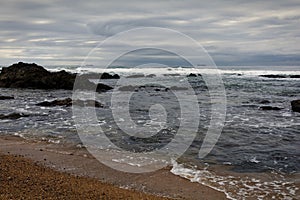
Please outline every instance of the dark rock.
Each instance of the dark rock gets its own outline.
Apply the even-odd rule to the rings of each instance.
[[[292,102],[291,100],[292,111],[296,112],[300,112],[300,100],[293,100]]]
[[[0,115],[0,119],[3,119],[1,120],[6,119],[18,119],[22,117],[26,117],[30,116],[22,113],[12,113],[7,115],[1,114]]]
[[[73,84],[75,80],[76,76],[75,74],[71,74],[65,71],[55,72],[50,72],[40,66],[36,64],[31,64],[19,62],[8,67],[3,67],[0,76],[0,87],[11,88],[21,88],[44,89],[67,89],[69,90],[73,88]]]
[[[7,100],[14,99],[14,97],[10,96],[0,96],[0,100]]]
[[[300,75],[290,75],[290,78],[300,78]]]
[[[81,76],[77,76],[76,81],[74,85],[74,88],[72,89],[87,90],[94,90],[92,89],[96,90],[96,84],[95,84],[90,81],[89,80],[87,76],[85,76],[79,75]]]
[[[113,89],[113,88],[107,85],[100,83],[98,83],[96,88],[96,92],[105,92],[109,90]]]
[[[65,99],[50,101],[46,101],[36,104],[38,106],[52,107],[57,106],[64,106],[68,107],[74,105],[82,107],[98,107],[96,108],[105,107],[100,102],[93,100],[74,100],[74,102],[71,98],[67,98]]]
[[[112,75],[108,73],[107,74],[106,72],[102,74],[100,78],[101,79],[120,79],[120,76],[117,74]]]
[[[70,98],[65,98],[67,99],[58,100],[50,101],[46,101],[36,104],[38,106],[52,107],[57,106],[67,106],[67,107],[72,105],[72,99]]]
[[[107,85],[101,83],[95,84],[89,81],[86,76],[78,76],[75,83],[74,87],[79,90],[95,90],[97,92],[105,92],[109,90],[113,89],[113,88]]]
[[[197,75],[193,73],[189,73],[191,74],[187,75],[187,77],[197,77]]]
[[[267,104],[272,103],[268,100],[262,100],[258,103],[263,104]]]
[[[69,73],[65,71],[54,72],[50,72],[43,68],[43,67],[36,64],[31,64],[19,62],[8,67],[3,67],[0,76],[0,87],[9,88],[20,88],[43,89],[61,89],[72,90],[74,86],[75,78],[76,80],[76,74]],[[95,88],[97,92],[101,92],[113,89],[112,87],[102,84],[97,85],[89,81],[87,77],[79,77],[79,84],[75,86],[79,89],[91,89]],[[104,78],[112,77],[116,78],[120,76],[116,75],[110,75],[107,73],[102,74]]]
[[[282,108],[270,106],[261,106],[260,109],[263,110],[281,110]]]
[[[272,75],[260,75],[261,77],[270,78],[286,78],[286,76],[282,75],[274,75],[270,74]]]

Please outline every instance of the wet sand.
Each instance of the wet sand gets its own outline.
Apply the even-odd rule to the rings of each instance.
[[[84,148],[74,148],[73,146],[52,144],[44,142],[35,142],[22,139],[18,137],[7,136],[5,137],[0,137],[0,157],[1,161],[0,168],[0,180],[1,184],[0,195],[0,199],[18,199],[22,197],[26,199],[38,198],[49,199],[135,199],[162,199],[166,197],[174,199],[226,199],[224,193],[215,190],[206,186],[197,183],[193,183],[188,180],[174,175],[167,169],[162,169],[155,172],[139,174],[126,173],[114,170],[102,164],[91,156]]]

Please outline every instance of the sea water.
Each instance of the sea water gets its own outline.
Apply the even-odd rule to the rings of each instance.
[[[206,133],[210,125],[211,109],[210,95],[206,84],[201,76],[193,77],[186,77],[189,73],[202,74],[214,74],[216,70],[178,67],[160,68],[111,68],[104,71],[118,74],[125,78],[125,82],[129,87],[135,78],[141,83],[150,81],[157,84],[150,87],[139,88],[133,91],[121,90],[115,90],[104,93],[96,94],[96,100],[104,104],[103,108],[96,108],[98,121],[107,136],[116,146],[129,151],[148,153],[165,146],[174,138],[182,120],[180,107],[175,94],[163,87],[167,80],[180,88],[182,80],[188,80],[196,94],[199,107],[199,127],[196,136],[187,151],[177,160],[171,160],[172,173],[209,186],[218,190],[225,192],[228,198],[239,199],[250,197],[262,198],[291,199],[295,198],[298,189],[293,178],[298,176],[300,168],[300,113],[292,112],[290,102],[296,99],[300,99],[300,79],[292,78],[267,78],[259,76],[268,74],[287,75],[300,75],[300,67],[253,67],[219,67],[218,71],[224,84],[226,95],[226,117],[223,130],[218,141],[210,153],[204,158],[199,158],[198,153]],[[46,107],[36,106],[39,102],[72,97],[72,91],[57,90],[6,89],[1,87],[0,91],[1,95],[15,96],[15,100],[5,100],[0,103],[0,114],[6,114],[16,112],[30,115],[16,120],[0,120],[0,134],[9,134],[18,135],[27,139],[42,140],[55,143],[70,143],[75,145],[83,145],[77,132],[72,113],[72,107]],[[128,119],[112,115],[111,108],[111,98],[113,92],[122,93],[132,93],[129,105],[130,115],[136,126],[145,127],[167,127],[157,137],[145,138],[140,138],[125,134],[118,126],[118,121],[125,123]],[[153,120],[149,114],[149,107],[156,104],[162,104],[168,115],[167,124],[162,123],[158,120]],[[269,178],[264,179],[254,176],[242,176],[221,175],[211,170],[211,166],[228,166],[233,173],[248,174],[270,174]],[[80,73],[103,72],[103,69],[94,67],[81,67],[49,66],[48,70],[57,71],[62,69],[72,72]],[[127,158],[115,158],[113,162],[126,162],[130,165],[140,166],[127,156]],[[118,80],[101,80],[102,83],[118,88]],[[263,110],[259,108],[266,105],[281,108],[280,110]],[[177,146],[184,145],[185,138],[190,138],[187,134]],[[185,89],[181,88],[176,91],[185,94]],[[109,150],[108,146],[98,148]],[[97,142],[92,146],[97,148]],[[269,179],[276,176],[276,180]],[[274,193],[281,194],[274,197]],[[134,77],[130,75],[140,75]]]

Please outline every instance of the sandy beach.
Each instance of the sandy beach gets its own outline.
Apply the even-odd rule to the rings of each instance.
[[[27,159],[22,156],[0,154],[0,167],[1,171],[0,175],[0,179],[2,183],[0,189],[0,199],[145,199],[152,200],[169,199],[136,191],[119,188],[110,184],[100,182],[95,179],[76,176],[56,171],[42,166],[29,159]]]
[[[226,199],[224,194],[205,186],[196,183],[192,183],[188,180],[181,178],[170,173],[168,169],[163,169],[155,172],[144,174],[132,174],[116,171],[100,163],[95,159],[84,149],[75,149],[71,147],[40,142],[28,141],[18,137],[5,136],[0,139],[0,147],[1,171],[0,178],[2,187],[0,188],[1,199],[17,199],[21,198],[28,199],[109,199],[207,199]]]

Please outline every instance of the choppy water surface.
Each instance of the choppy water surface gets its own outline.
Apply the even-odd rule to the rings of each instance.
[[[198,159],[198,152],[208,127],[211,115],[211,104],[206,85],[201,77],[189,77],[188,80],[194,89],[198,99],[200,114],[200,122],[198,134],[190,147],[179,160],[180,164],[174,162],[172,172],[196,182],[200,182],[225,192],[229,198],[238,199],[252,195],[258,198],[272,198],[272,191],[281,191],[281,195],[273,198],[281,199],[295,198],[297,188],[289,177],[299,173],[300,167],[300,154],[299,150],[300,142],[300,113],[291,112],[290,100],[300,99],[300,80],[291,78],[279,79],[261,78],[259,74],[300,74],[295,68],[289,71],[258,71],[246,69],[221,70],[222,78],[225,86],[227,99],[227,109],[225,126],[217,144],[209,155],[203,159]],[[179,104],[173,92],[157,85],[137,89],[133,94],[129,105],[131,118],[137,126],[148,127],[157,127],[160,133],[149,138],[139,138],[124,134],[116,124],[119,120],[125,123],[127,119],[113,117],[110,108],[110,100],[112,92],[97,94],[96,99],[106,105],[104,108],[97,108],[97,115],[99,122],[107,137],[116,145],[129,151],[146,152],[161,148],[171,141],[179,127],[181,117]],[[77,134],[71,107],[43,107],[34,105],[42,101],[72,97],[72,91],[54,90],[2,89],[0,95],[14,96],[15,100],[2,100],[0,106],[0,114],[6,114],[16,112],[30,115],[16,120],[0,120],[1,134],[15,134],[28,138],[33,138],[58,143],[72,143],[76,145],[81,143]],[[215,164],[231,166],[234,172],[276,173],[279,178],[275,181],[263,181],[258,179],[236,178],[228,176],[222,176],[198,169],[193,170],[190,166],[210,166]],[[150,80],[158,84],[163,84],[167,79],[173,81],[180,87],[180,83],[190,71],[182,68],[162,71],[155,76],[134,78],[142,83]],[[166,110],[167,123],[165,124],[159,119],[153,120],[149,115],[150,106],[160,103]],[[111,69],[111,71],[126,76],[136,73],[153,74],[153,70],[148,70]],[[262,110],[258,107],[267,105],[282,108],[281,110]],[[101,80],[101,82],[118,87],[115,80]],[[126,94],[130,91],[120,89],[114,92]],[[183,88],[177,88],[177,92],[186,93]],[[132,78],[127,78],[129,86]],[[267,104],[262,100],[269,100]]]

